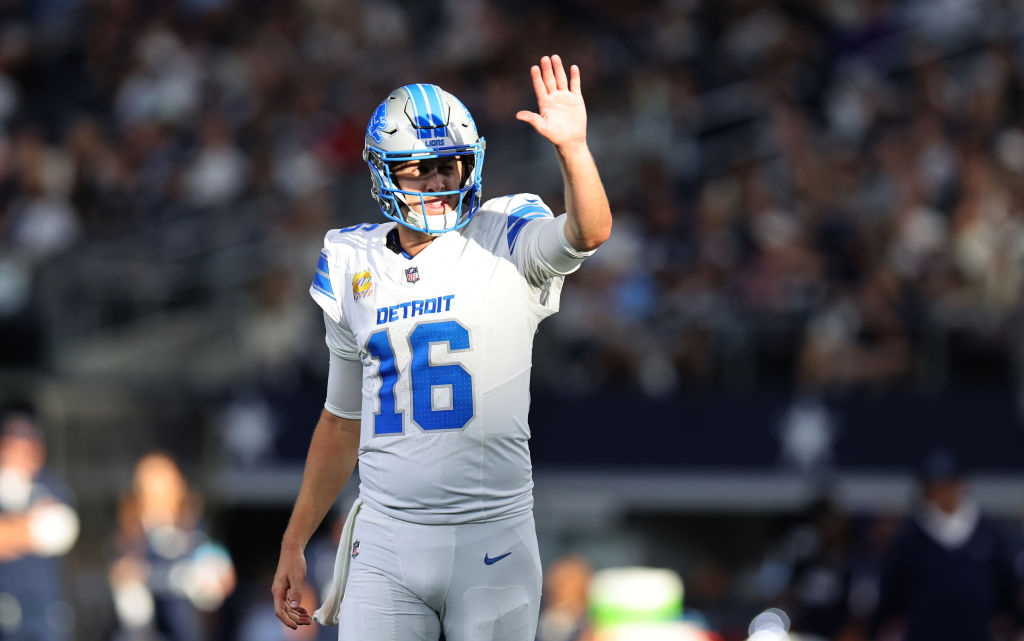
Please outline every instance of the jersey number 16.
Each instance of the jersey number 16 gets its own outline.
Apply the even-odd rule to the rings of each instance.
[[[423,430],[453,430],[463,428],[474,416],[472,377],[461,364],[434,365],[430,361],[430,345],[437,343],[447,343],[449,353],[468,350],[470,346],[468,330],[455,320],[418,324],[407,337],[412,357],[409,372],[412,397],[412,419]],[[367,343],[367,350],[378,362],[378,373],[382,382],[378,393],[379,409],[374,416],[374,436],[403,433],[403,412],[396,408],[395,386],[400,376],[388,330],[384,329],[372,334]],[[433,398],[434,388],[448,386],[450,403],[447,409],[434,409]]]

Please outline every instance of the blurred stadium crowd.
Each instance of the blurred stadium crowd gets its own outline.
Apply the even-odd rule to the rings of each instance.
[[[172,449],[190,471],[228,463],[247,469],[301,458],[320,407],[327,361],[319,315],[305,294],[325,230],[377,218],[360,154],[368,115],[388,90],[410,81],[439,84],[466,102],[488,142],[484,195],[536,191],[557,210],[562,200],[556,159],[513,114],[532,103],[528,66],[542,52],[555,51],[584,70],[591,143],[613,202],[615,234],[566,286],[561,309],[537,335],[535,387],[580,400],[626,388],[659,399],[687,389],[775,388],[831,395],[850,390],[1020,388],[1024,241],[1024,2],[1009,0],[663,0],[659,2],[454,0],[431,2],[388,0],[0,0],[0,402],[32,396],[44,420],[74,424],[69,416],[108,392],[152,399],[131,416],[140,433],[84,446],[81,436],[62,436],[61,468],[112,461],[111,477],[127,482],[139,456],[156,446]],[[78,492],[120,522],[83,519],[82,538],[102,552],[111,572],[80,562],[78,586],[127,586],[128,604],[141,575],[136,563],[119,561],[143,539],[126,498],[83,484]],[[726,572],[708,560],[696,580],[723,617],[748,621],[758,609],[799,595],[765,568]],[[873,525],[850,529],[845,516],[827,512],[817,521],[823,565],[849,563],[831,552],[839,518],[845,550],[878,550],[885,539]],[[200,555],[215,567],[213,587],[189,602],[215,608],[236,583],[225,548],[211,543]],[[241,569],[235,600],[262,604],[266,568]],[[88,381],[92,387],[57,407],[45,404],[52,381]],[[80,627],[111,633],[118,620],[113,607],[79,615]],[[271,613],[237,639],[282,639]],[[843,598],[827,621],[866,616],[863,602]],[[173,518],[199,524],[197,506],[178,496],[187,513]],[[797,556],[765,549],[794,573]],[[182,556],[201,549],[172,539],[168,544]],[[183,395],[169,408],[159,404],[171,386]],[[271,565],[277,530],[259,553]],[[165,628],[163,638],[198,638]],[[68,597],[95,605],[97,594]],[[250,605],[227,602],[237,615]]]
[[[510,114],[530,101],[524,66],[536,50],[556,47],[587,70],[593,141],[615,201],[616,242],[573,284],[557,321],[560,371],[543,379],[586,390],[608,384],[635,384],[651,393],[669,393],[679,381],[707,384],[796,384],[826,389],[865,385],[943,385],[948,378],[1008,380],[1021,348],[1014,332],[1022,281],[1022,232],[1017,204],[1024,167],[1019,3],[1007,0],[761,2],[562,3],[156,2],[5,1],[0,112],[3,125],[3,310],[6,362],[59,361],[66,340],[181,306],[237,304],[237,289],[258,281],[252,335],[239,352],[272,366],[319,342],[296,303],[308,278],[309,249],[327,227],[375,217],[359,153],[368,111],[399,79],[428,78],[464,98],[489,140],[487,190],[494,196],[525,185],[559,203],[553,161]],[[77,319],[47,324],[45,300],[27,318],[41,270],[57,261],[63,268],[56,290],[75,293],[82,310]],[[58,335],[37,337],[41,324]]]

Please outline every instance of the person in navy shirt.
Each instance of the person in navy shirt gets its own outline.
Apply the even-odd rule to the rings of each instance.
[[[888,551],[883,567],[878,604],[868,630],[869,638],[875,638],[889,624],[902,620],[904,641],[991,641],[994,637],[993,627],[998,617],[1005,615],[1019,626],[1021,619],[1016,597],[1019,586],[1013,570],[1012,548],[999,530],[981,516],[977,504],[968,497],[961,469],[953,455],[946,450],[936,450],[925,459],[921,474],[922,502]]]
[[[70,550],[78,536],[79,520],[72,506],[70,490],[44,472],[46,453],[43,437],[30,410],[19,409],[5,414],[0,424],[0,612],[3,616],[3,624],[0,628],[0,641],[60,641],[71,637],[74,618],[70,605],[64,600],[61,566],[61,559]]]

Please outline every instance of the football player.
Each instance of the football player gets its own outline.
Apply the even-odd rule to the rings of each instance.
[[[485,145],[468,110],[456,97],[431,84],[413,84],[394,90],[374,112],[367,128],[364,153],[371,175],[371,193],[388,222],[329,231],[309,293],[324,311],[330,369],[325,407],[312,438],[301,487],[284,537],[272,590],[278,618],[293,629],[314,619],[299,598],[305,572],[304,547],[359,461],[360,493],[346,524],[330,593],[314,616],[320,623],[340,622],[339,638],[437,641],[442,629],[448,641],[533,641],[536,629],[542,578],[534,524],[528,417],[532,341],[539,321],[558,310],[562,280],[610,236],[612,220],[607,198],[586,141],[586,112],[576,65],[567,72],[558,56],[546,57],[530,69],[539,109],[515,114],[553,144],[563,173],[567,213],[556,217],[536,195],[516,194],[482,202],[481,182]]]

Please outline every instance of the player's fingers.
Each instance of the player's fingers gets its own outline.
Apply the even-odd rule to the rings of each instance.
[[[547,90],[543,80],[540,66],[534,65],[531,68],[531,76],[535,92],[538,102],[547,94]]]
[[[286,604],[287,582],[285,578],[278,576],[275,580],[272,587],[272,592],[274,600],[275,615],[285,625],[293,629],[297,629],[297,624],[292,619]]]
[[[282,620],[287,626],[293,629],[297,629],[298,626],[310,625],[312,622],[312,618],[308,613],[304,614],[300,614],[294,611],[285,609],[283,619],[279,614],[278,618]]]
[[[552,56],[552,60],[554,75],[556,83],[556,88],[559,90],[564,90],[568,89],[568,83],[567,79],[561,58],[557,54]]]
[[[548,55],[541,58],[541,70],[544,83],[547,93],[553,93],[557,88],[552,67],[551,59]]]
[[[294,622],[291,618],[287,609],[282,607],[275,610],[275,614],[280,621],[285,625],[293,630],[298,628],[298,624]]]
[[[581,80],[579,67],[576,65],[572,65],[570,69],[570,81],[569,88],[572,93],[577,94],[581,94]]]
[[[516,113],[516,118],[521,121],[527,122],[536,128],[543,119],[539,114],[529,111],[524,110]]]
[[[311,616],[307,610],[300,606],[292,606],[283,602],[280,605],[275,602],[275,614],[279,620],[287,626],[296,630],[298,626],[311,624],[312,620]]]

